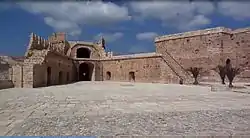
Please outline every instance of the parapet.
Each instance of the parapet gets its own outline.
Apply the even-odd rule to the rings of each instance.
[[[246,28],[242,28],[233,30],[232,33],[236,34],[239,33],[250,32],[250,27]]]
[[[154,52],[150,53],[140,53],[136,54],[122,55],[114,56],[107,58],[110,59],[127,59],[140,58],[155,57],[161,56],[162,55]]]
[[[193,36],[204,35],[218,33],[231,33],[232,31],[231,29],[223,27],[217,27],[215,28],[211,28],[202,30],[192,31],[181,33],[174,34],[161,36],[155,38],[155,42],[157,42],[167,40],[182,38],[187,37],[191,37]]]
[[[60,42],[64,42],[66,39],[66,33],[62,32],[56,32],[58,33],[53,33],[48,39],[51,43]]]

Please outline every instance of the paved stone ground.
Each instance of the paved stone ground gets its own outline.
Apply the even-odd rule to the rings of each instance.
[[[21,89],[10,89],[0,90],[0,135],[73,135],[155,135],[216,135],[250,135],[250,94],[225,91],[221,92],[212,92],[210,87],[195,86],[165,85],[161,84],[104,82],[81,82],[62,86],[55,86],[44,88],[29,89],[25,88]]]

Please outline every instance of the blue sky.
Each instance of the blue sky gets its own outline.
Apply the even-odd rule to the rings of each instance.
[[[107,50],[116,53],[124,53],[149,52],[154,51],[154,45],[153,41],[156,36],[187,31],[220,26],[228,27],[233,29],[238,28],[250,27],[250,2],[222,1],[219,3],[214,3],[207,1],[194,2],[176,1],[143,1],[139,2],[125,1],[114,2],[105,0],[105,2],[100,0],[93,2],[32,2],[10,3],[0,3],[0,54],[9,55],[22,56],[27,48],[30,33],[33,32],[45,38],[54,32],[67,32],[68,40],[74,40],[97,41],[102,35],[106,40],[107,46]]]

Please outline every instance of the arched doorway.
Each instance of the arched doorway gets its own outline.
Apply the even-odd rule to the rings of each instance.
[[[51,84],[51,67],[47,67],[47,86],[50,86]]]
[[[106,80],[111,80],[111,72],[107,71],[106,74]]]
[[[59,79],[58,77],[59,81],[59,84],[63,84],[63,72],[61,70],[59,73]]]
[[[135,81],[135,73],[133,72],[129,72],[129,81]]]
[[[227,65],[231,63],[231,60],[228,58],[226,61],[226,63]]]
[[[78,48],[77,51],[77,58],[90,58],[91,51],[87,48]]]
[[[70,77],[69,72],[67,72],[67,78],[66,76],[67,82],[68,83],[69,83]]]
[[[91,63],[82,63],[81,65],[80,63],[79,70],[79,75],[78,73],[79,77],[79,81],[91,81],[92,76],[93,72],[94,65]]]

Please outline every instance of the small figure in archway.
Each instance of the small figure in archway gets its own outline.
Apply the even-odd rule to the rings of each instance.
[[[226,69],[227,71],[231,69],[232,68],[231,61],[232,60],[228,59],[226,61]]]

